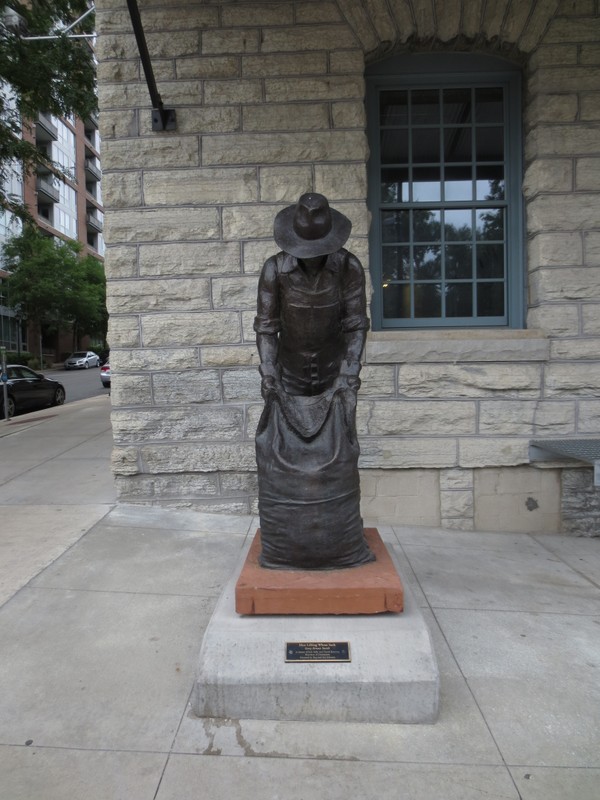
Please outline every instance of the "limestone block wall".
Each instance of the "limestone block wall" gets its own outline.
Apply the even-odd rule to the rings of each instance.
[[[525,119],[526,136],[524,190],[527,212],[529,291],[528,325],[546,332],[550,349],[542,374],[541,397],[545,404],[570,408],[565,425],[557,428],[557,436],[598,436],[600,429],[600,326],[596,325],[600,312],[600,103],[600,5],[593,2],[561,2],[538,46],[529,59]],[[592,470],[569,468],[561,474],[561,530],[588,535],[599,535],[597,512],[599,492],[592,487]]]
[[[115,475],[121,500],[241,513],[257,509],[253,435],[262,406],[252,325],[258,274],[265,258],[277,250],[271,235],[274,214],[307,190],[321,191],[355,223],[349,246],[368,268],[364,65],[390,53],[427,48],[501,53],[523,64],[528,316],[526,330],[370,333],[358,412],[365,516],[373,520],[495,529],[562,529],[564,508],[576,508],[582,482],[561,480],[560,462],[542,470],[529,466],[528,443],[532,436],[594,435],[600,416],[600,269],[600,84],[600,11],[597,0],[535,0],[518,4],[419,0],[306,0],[258,3],[139,0],[152,61],[164,104],[177,110],[177,131],[152,133],[149,98],[124,0],[98,0],[98,47],[109,297]],[[498,510],[490,485],[515,498],[513,520]]]

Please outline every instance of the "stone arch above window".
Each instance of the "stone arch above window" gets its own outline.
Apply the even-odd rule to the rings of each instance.
[[[559,9],[559,0],[521,0],[517,3],[500,0],[491,3],[480,0],[338,0],[339,7],[368,57],[377,57],[397,51],[412,42],[435,42],[448,43],[454,40],[464,40],[476,45],[492,41],[497,48],[505,50],[515,49],[524,53],[532,52],[538,45],[549,23]]]

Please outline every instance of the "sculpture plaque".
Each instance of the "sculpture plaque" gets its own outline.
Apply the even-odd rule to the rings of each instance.
[[[335,569],[359,566],[375,559],[365,540],[361,516],[358,465],[359,447],[356,434],[356,405],[361,357],[369,324],[367,316],[364,272],[359,260],[343,247],[353,226],[348,218],[330,207],[325,196],[311,192],[278,214],[274,224],[274,238],[282,251],[267,260],[260,276],[255,324],[265,405],[256,434],[256,446],[262,550],[260,566],[277,569]]]
[[[312,662],[316,663],[337,662],[351,663],[350,642],[335,642],[287,642],[285,650],[285,661],[288,663],[301,663]]]

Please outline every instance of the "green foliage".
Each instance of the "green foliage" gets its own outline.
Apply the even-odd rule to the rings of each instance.
[[[95,73],[92,50],[85,39],[74,39],[62,33],[55,39],[28,41],[23,36],[46,36],[65,28],[88,9],[87,0],[32,0],[26,3],[16,2],[5,3],[0,1],[0,15],[10,7],[25,19],[26,31],[17,33],[0,24],[0,80],[10,85],[14,93],[14,101],[0,92],[0,185],[4,184],[16,160],[27,174],[41,164],[49,165],[47,158],[34,144],[21,136],[22,121],[35,120],[39,111],[62,116],[72,113],[84,119],[96,108]],[[26,219],[27,213],[15,199],[0,192],[0,206]],[[76,27],[76,33],[92,33],[94,28],[94,15],[90,14]]]
[[[88,255],[78,260],[77,269],[72,272],[70,285],[65,298],[64,313],[71,323],[74,331],[74,338],[76,345],[84,334],[101,337],[102,343],[106,341],[108,317],[106,310],[106,286],[104,269],[101,263],[92,256]]]
[[[32,360],[36,359],[35,358],[34,354],[27,351],[22,351],[20,354],[16,351],[8,351],[6,354],[6,364],[18,364],[28,366]]]
[[[82,245],[74,241],[60,242],[42,235],[35,226],[27,225],[21,234],[9,240],[4,247],[5,265],[10,273],[9,282],[10,301],[13,308],[45,330],[50,331],[69,326],[73,329],[76,341],[85,333],[105,339],[107,318],[104,270],[99,261],[91,256],[81,256]]]

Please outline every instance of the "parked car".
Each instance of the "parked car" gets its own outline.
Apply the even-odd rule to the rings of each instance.
[[[100,376],[103,387],[110,388],[111,386],[111,373],[110,364],[106,363],[101,367]]]
[[[100,359],[98,355],[91,351],[76,351],[69,356],[64,363],[65,370],[74,369],[80,369],[92,367],[98,367],[100,364]]]
[[[66,394],[63,385],[55,380],[47,378],[43,375],[34,371],[28,367],[20,365],[8,365],[6,371],[8,379],[6,383],[7,387],[7,404],[8,416],[10,417],[22,411],[29,411],[47,407],[61,405],[65,402]],[[0,381],[0,418],[4,419],[4,391]]]

